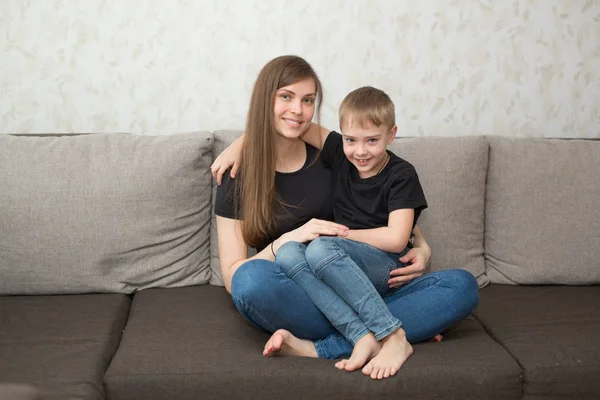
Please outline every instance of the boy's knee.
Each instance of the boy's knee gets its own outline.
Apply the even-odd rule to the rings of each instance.
[[[311,242],[307,247],[305,255],[306,255],[306,259],[309,265],[312,270],[333,256],[339,254],[338,250],[339,248],[336,242],[341,239],[334,237],[319,237]]]
[[[306,245],[298,242],[287,242],[278,249],[276,256],[276,262],[277,266],[283,270],[287,275],[289,273],[291,268],[300,263],[305,261],[305,257]]]

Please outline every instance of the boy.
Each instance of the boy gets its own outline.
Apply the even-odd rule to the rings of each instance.
[[[290,279],[299,284],[328,319],[354,346],[350,359],[337,362],[336,367],[350,371],[356,370],[370,361],[363,370],[367,375],[393,376],[412,353],[400,321],[391,315],[381,296],[387,292],[390,270],[404,266],[397,260],[409,250],[411,233],[421,212],[427,205],[416,171],[412,165],[386,149],[393,142],[396,130],[393,101],[382,91],[371,87],[364,87],[351,92],[341,104],[339,113],[342,135],[310,129],[301,139],[314,146],[322,148],[321,159],[324,165],[332,171],[334,221],[350,228],[345,237],[319,237],[307,246],[296,242],[284,243],[277,252],[276,262]]]

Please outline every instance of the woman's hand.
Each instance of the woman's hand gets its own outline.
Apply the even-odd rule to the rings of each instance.
[[[397,288],[424,274],[429,257],[430,254],[423,248],[416,247],[409,250],[404,256],[399,259],[401,263],[406,263],[411,264],[405,267],[395,269],[390,272],[390,278],[388,282],[390,288]]]
[[[244,140],[244,136],[242,135],[232,142],[215,160],[211,166],[211,173],[216,180],[218,185],[220,185],[222,181],[222,176],[230,166],[231,168],[230,175],[232,179],[235,178],[237,171],[240,167],[242,155],[242,149]]]
[[[346,236],[349,228],[343,225],[328,221],[313,218],[309,221],[300,227],[283,235],[278,240],[280,246],[289,241],[294,241],[302,243],[305,243],[313,240],[320,236],[338,236],[342,237]]]

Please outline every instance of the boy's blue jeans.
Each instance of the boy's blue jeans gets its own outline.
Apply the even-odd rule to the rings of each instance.
[[[276,265],[282,269],[288,277],[298,284],[307,294],[316,306],[342,335],[354,345],[357,341],[371,331],[379,341],[395,331],[403,324],[392,315],[381,296],[389,290],[388,279],[392,270],[402,266],[398,259],[406,250],[401,254],[391,254],[364,243],[337,237],[319,237],[307,245],[296,242],[285,243],[277,252]]]
[[[286,329],[297,337],[313,341],[320,358],[337,359],[350,356],[354,346],[340,334],[319,310],[300,286],[286,276],[284,272],[271,261],[260,259],[253,259],[240,266],[232,278],[231,289],[233,302],[242,315],[256,327],[271,333],[279,329]],[[404,285],[385,294],[383,299],[394,318],[401,320],[409,342],[416,343],[429,339],[445,330],[472,313],[478,305],[479,295],[477,281],[470,272],[460,269],[435,272],[421,276]]]

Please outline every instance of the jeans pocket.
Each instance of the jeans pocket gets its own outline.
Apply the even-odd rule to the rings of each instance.
[[[388,264],[386,272],[386,275],[382,278],[380,286],[377,289],[380,295],[385,295],[390,289],[388,282],[391,276],[391,272],[396,269],[403,266],[399,263],[396,263],[392,261]]]
[[[388,272],[386,281],[387,291],[391,290],[390,289],[388,283],[387,285],[387,281],[393,276],[391,276],[391,272],[397,269],[406,267],[407,266],[411,264],[406,264],[402,263],[398,260],[395,262],[391,262],[388,268]]]

